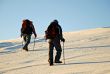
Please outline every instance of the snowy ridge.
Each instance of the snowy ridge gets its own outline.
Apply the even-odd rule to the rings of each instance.
[[[22,50],[22,39],[20,38],[12,40],[10,40],[0,41],[0,59],[1,57],[0,66],[0,74],[110,74],[110,28],[96,28],[98,29],[93,29],[80,31],[74,32],[66,32],[64,33],[64,37],[66,40],[65,44],[64,42],[65,48],[65,58],[66,64],[53,64],[55,65],[50,67],[48,63],[48,43],[44,38],[44,36],[41,36],[36,39],[35,40],[35,47],[33,50],[33,45],[34,39],[32,38],[31,42],[29,46],[29,52]],[[63,57],[61,57],[62,62],[63,61]],[[54,54],[55,56],[55,52],[54,50]],[[61,44],[62,46],[62,41]]]

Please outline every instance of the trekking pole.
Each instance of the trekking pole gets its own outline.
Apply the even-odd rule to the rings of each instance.
[[[23,42],[24,40],[22,38],[22,48],[23,46]]]
[[[34,51],[35,43],[35,39],[34,37],[34,42],[33,49]]]
[[[63,55],[64,65],[65,63],[65,58],[64,47],[64,41],[63,44]]]
[[[22,41],[22,48],[23,46],[23,39]]]

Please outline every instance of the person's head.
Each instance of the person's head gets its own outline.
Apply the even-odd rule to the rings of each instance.
[[[53,20],[54,23],[58,23],[58,20],[54,19],[56,20]]]

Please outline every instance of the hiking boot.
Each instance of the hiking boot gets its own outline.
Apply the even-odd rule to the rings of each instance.
[[[62,63],[62,61],[55,61],[55,63]]]
[[[25,50],[28,51],[27,47]]]
[[[50,66],[54,65],[53,64],[53,61],[52,63],[49,59],[48,61]]]
[[[28,48],[24,48],[23,46],[23,50],[28,51]]]
[[[50,67],[51,66],[55,65],[53,63],[49,63]]]

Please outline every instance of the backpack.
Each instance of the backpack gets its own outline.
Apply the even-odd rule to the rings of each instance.
[[[33,29],[31,25],[30,26],[30,21],[26,21],[26,24],[22,24],[22,26],[21,30],[22,34],[32,34]]]
[[[45,32],[45,39],[54,39],[57,35],[61,34],[59,33],[60,31],[60,29],[58,25],[52,24],[47,28],[47,30]]]
[[[45,39],[49,39],[50,38],[47,30],[45,32]]]

